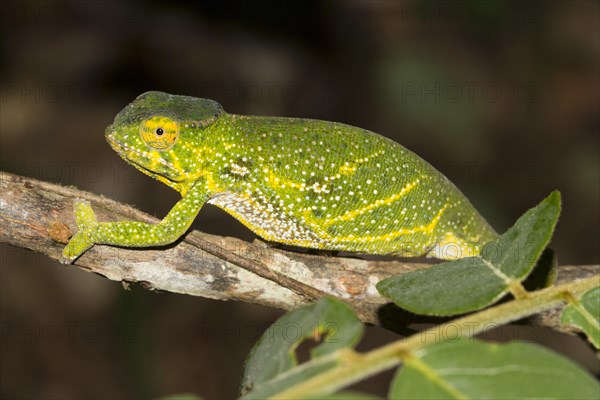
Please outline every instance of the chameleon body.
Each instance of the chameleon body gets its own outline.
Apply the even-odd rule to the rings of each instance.
[[[222,208],[265,240],[308,248],[406,256],[431,256],[443,259],[460,258],[478,253],[483,245],[498,236],[459,190],[445,177],[416,155],[400,145],[373,132],[339,123],[306,119],[235,115],[224,112],[221,106],[212,100],[147,91],[125,107],[106,130],[107,141],[120,156],[139,170],[180,192],[183,197],[158,225],[136,222],[97,222],[89,203],[76,202],[75,211],[79,229],[64,250],[65,260],[72,261],[94,244],[106,244],[133,247],[146,247],[172,243],[186,231],[201,208],[207,202]]]

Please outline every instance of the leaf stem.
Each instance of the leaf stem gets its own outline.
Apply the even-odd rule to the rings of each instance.
[[[524,287],[519,280],[512,280],[509,284],[509,290],[516,300],[517,299],[523,299],[529,297],[529,293]]]
[[[331,369],[274,395],[272,399],[282,399],[299,398],[322,395],[334,392],[357,381],[400,364],[401,360],[409,356],[417,350],[431,344],[448,340],[456,340],[462,337],[471,337],[479,333],[560,305],[561,303],[568,302],[568,295],[582,294],[600,284],[600,274],[586,279],[574,281],[560,285],[529,293],[528,297],[516,299],[482,311],[445,323],[363,354],[359,363],[342,363]]]

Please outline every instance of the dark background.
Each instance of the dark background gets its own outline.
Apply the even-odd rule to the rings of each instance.
[[[245,2],[190,4],[186,2],[88,1],[6,1],[0,2],[0,152],[1,170],[77,187],[110,197],[162,217],[179,198],[176,192],[130,168],[105,143],[102,132],[122,107],[147,89],[212,98],[234,113],[320,118],[359,126],[392,138],[422,156],[455,182],[500,233],[554,189],[562,191],[563,211],[552,244],[562,264],[599,263],[599,147],[600,3],[592,1],[403,1]],[[0,397],[5,398],[143,398],[191,391],[210,399],[235,397],[245,355],[262,332],[282,312],[246,304],[220,302],[135,288],[127,292],[117,283],[50,261],[38,255],[3,245],[0,249],[0,302],[1,320]],[[511,328],[491,339],[536,339],[570,355],[597,373],[597,360],[579,340],[528,328]],[[253,235],[225,213],[209,205],[202,210],[193,228],[252,240]],[[371,326],[361,349],[371,348],[394,339],[396,335]],[[384,396],[390,372],[364,382],[360,388]]]

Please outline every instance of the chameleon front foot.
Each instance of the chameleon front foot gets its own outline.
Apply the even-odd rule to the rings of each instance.
[[[87,250],[95,244],[92,233],[98,224],[93,210],[88,202],[83,200],[76,200],[74,204],[74,208],[78,232],[72,237],[67,245],[63,250],[61,262],[64,264],[70,264]]]

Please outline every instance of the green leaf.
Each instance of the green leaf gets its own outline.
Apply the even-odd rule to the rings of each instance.
[[[420,270],[386,279],[377,284],[377,288],[382,295],[392,300],[399,306],[417,314],[434,315],[451,315],[466,312],[485,307],[504,295],[507,285],[502,281],[478,258],[471,257],[441,264],[424,270]]]
[[[600,348],[600,287],[596,287],[583,295],[578,303],[568,305],[564,310],[561,317],[561,324],[570,325],[578,328],[585,333],[590,341],[597,349]]]
[[[505,275],[521,280],[527,276],[533,267],[550,240],[560,213],[561,205],[560,192],[554,191],[537,206],[529,210],[505,233],[498,239],[485,246],[482,252],[481,257],[501,270]]]
[[[527,277],[550,240],[560,212],[560,194],[555,190],[537,206],[528,211],[505,233],[497,239],[487,244],[479,256],[467,258],[441,263],[430,268],[416,271],[382,280],[376,285],[379,292],[401,307],[418,314],[445,316],[469,312],[486,307],[504,296]]]
[[[247,397],[252,398],[265,397],[269,394],[298,382],[332,367],[336,365],[336,358],[332,356],[340,350],[352,347],[357,344],[363,334],[364,326],[347,305],[336,299],[325,297],[310,305],[295,310],[286,314],[275,322],[260,338],[248,356],[241,384],[243,395],[252,390]],[[322,342],[310,351],[310,360],[299,366],[295,352],[296,348],[307,338]]]
[[[523,343],[490,344],[474,340],[463,339],[456,342],[446,342],[424,348],[405,360],[405,365],[401,367],[394,378],[390,389],[389,398],[398,399],[514,399],[534,398],[555,399],[597,399],[600,392],[600,385],[591,375],[569,360],[562,356],[536,345]]]

